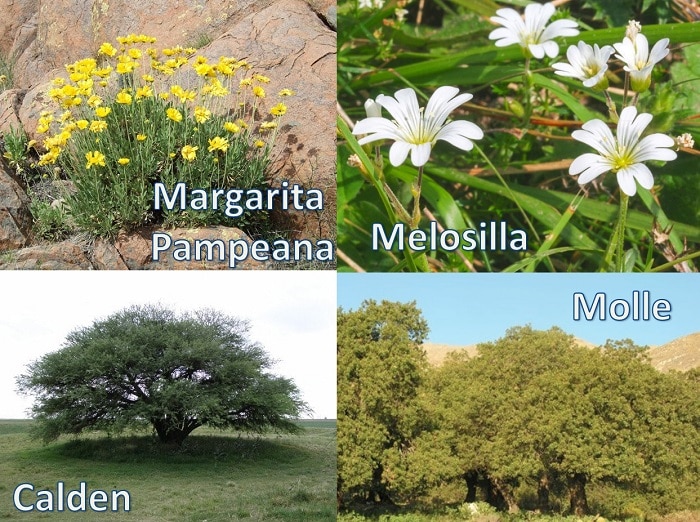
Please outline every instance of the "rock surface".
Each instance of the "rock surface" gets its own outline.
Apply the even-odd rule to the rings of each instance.
[[[31,226],[31,215],[29,209],[29,199],[23,189],[16,180],[5,171],[0,164],[0,252],[20,248],[27,244],[29,231]]]

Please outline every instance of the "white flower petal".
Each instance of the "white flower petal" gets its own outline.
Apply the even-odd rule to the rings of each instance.
[[[656,43],[653,47],[649,55],[648,59],[648,63],[653,64],[657,63],[667,56],[670,51],[668,47],[670,40],[667,38],[663,38]]]
[[[580,33],[577,29],[578,25],[575,21],[567,19],[561,19],[553,22],[548,26],[545,29],[542,33],[540,38],[543,40],[547,40],[558,37],[565,37],[576,36]]]
[[[393,166],[397,167],[404,163],[411,149],[411,145],[405,142],[401,141],[397,141],[390,147],[389,156],[390,162]]]
[[[671,161],[677,158],[676,152],[669,148],[675,146],[675,140],[669,136],[664,134],[657,133],[644,137],[635,147],[633,153],[635,160],[640,162],[650,160]]]
[[[635,196],[637,189],[635,180],[632,171],[628,168],[619,170],[617,173],[617,180],[621,190],[628,196]]]
[[[411,161],[415,167],[419,167],[424,165],[428,161],[430,154],[432,148],[430,143],[424,143],[420,144],[411,146]]]
[[[546,41],[541,43],[541,45],[544,50],[545,54],[551,58],[555,58],[559,53],[559,47],[556,42],[549,40],[551,41]]]
[[[612,169],[612,166],[609,161],[603,157],[590,153],[585,153],[574,160],[569,168],[569,173],[572,175],[580,174],[578,178],[578,183],[582,185],[591,181],[600,175]]]
[[[652,189],[654,182],[653,175],[646,165],[642,163],[636,163],[626,168],[629,170],[640,185],[641,186],[646,189]]]
[[[437,134],[435,138],[436,140],[443,139],[447,136],[457,135],[458,136],[462,136],[466,138],[474,140],[483,138],[484,134],[481,128],[474,124],[474,123],[462,120],[460,120],[451,122],[442,128]]]

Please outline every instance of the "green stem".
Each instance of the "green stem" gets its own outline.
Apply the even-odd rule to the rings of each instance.
[[[609,113],[610,120],[614,123],[618,123],[619,117],[616,108],[616,106],[610,95],[608,91],[604,91],[605,99],[606,97],[606,102]]]
[[[418,175],[417,180],[413,187],[412,193],[414,198],[414,203],[412,217],[410,225],[412,230],[417,228],[421,218],[420,205],[421,190],[422,184],[423,170],[423,166],[418,167]]]
[[[624,267],[624,245],[625,233],[629,196],[621,191],[621,199],[619,209],[618,219],[612,234],[610,242],[604,258],[604,266],[607,271],[612,264],[612,257],[615,256],[615,261],[614,270],[617,272],[622,272]]]
[[[520,204],[517,198],[509,186],[505,181],[501,174],[481,148],[474,142],[474,147],[484,159],[489,166],[491,170],[493,170],[513,201],[520,211],[532,234],[539,243],[540,240],[539,236],[528,216]]]
[[[524,121],[523,123],[524,127],[529,127],[533,109],[532,102],[532,88],[533,84],[532,79],[532,74],[530,70],[531,57],[527,57],[525,61],[525,66],[523,74],[523,84],[525,92],[525,108]]]

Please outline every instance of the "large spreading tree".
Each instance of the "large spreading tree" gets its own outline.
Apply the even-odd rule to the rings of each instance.
[[[260,345],[249,340],[247,322],[210,309],[179,314],[165,307],[149,305],[130,307],[69,334],[60,350],[46,355],[28,366],[28,372],[18,378],[19,390],[36,395],[33,411],[40,434],[45,441],[52,441],[62,434],[76,434],[90,430],[120,431],[127,427],[152,426],[161,442],[179,444],[196,428],[204,425],[250,432],[260,432],[267,429],[289,432],[299,429],[293,421],[307,408],[293,380],[268,373],[273,362]]]

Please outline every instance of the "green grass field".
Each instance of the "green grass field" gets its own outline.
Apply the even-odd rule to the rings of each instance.
[[[94,435],[78,438],[63,437],[53,444],[45,445],[29,436],[30,420],[0,420],[0,519],[23,520],[82,520],[191,521],[208,522],[238,520],[255,521],[330,521],[336,519],[336,420],[311,420],[299,421],[306,431],[299,435],[244,436],[231,432],[199,428],[188,438],[180,449],[162,447],[147,432],[112,438]],[[43,489],[55,491],[57,481],[63,481],[67,489],[76,489],[81,481],[86,481],[88,490],[129,490],[132,510],[128,513],[20,512],[13,505],[13,490],[21,483],[33,483],[36,491]],[[36,496],[26,491],[22,498],[27,504]]]

